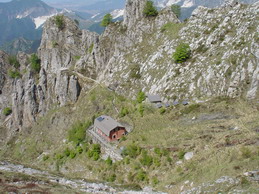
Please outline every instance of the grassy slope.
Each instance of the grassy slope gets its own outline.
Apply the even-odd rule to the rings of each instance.
[[[137,183],[141,185],[150,184],[158,189],[165,190],[165,186],[173,185],[177,191],[182,183],[188,180],[196,185],[206,182],[215,180],[222,176],[229,176],[238,177],[247,171],[258,169],[259,152],[258,147],[259,136],[258,134],[259,120],[258,104],[253,104],[242,100],[224,99],[217,99],[197,105],[180,106],[167,110],[164,114],[149,105],[144,103],[145,110],[142,118],[136,107],[140,106],[134,102],[119,96],[101,87],[97,87],[80,99],[75,106],[68,106],[51,111],[47,116],[41,119],[32,131],[22,133],[17,139],[10,142],[6,149],[2,151],[2,157],[25,163],[54,171],[58,171],[70,177],[79,177],[89,179],[98,179],[102,181],[114,181],[121,184],[130,184]],[[57,160],[57,155],[63,153],[65,148],[76,149],[74,144],[63,141],[67,136],[67,132],[75,122],[91,120],[93,115],[107,114],[119,119],[118,114],[112,103],[115,97],[114,104],[118,110],[126,106],[130,114],[120,119],[134,126],[134,130],[118,145],[127,147],[131,145],[136,145],[142,149],[142,154],[132,157],[128,156],[122,161],[109,165],[102,160],[95,161],[87,157],[85,151],[74,158],[66,157]],[[175,165],[181,154],[189,151],[194,152],[194,158],[189,161],[185,161],[180,165]],[[145,154],[152,157],[152,164],[145,164],[141,161]],[[154,148],[159,148],[162,153],[155,153]],[[43,151],[49,158],[43,161]],[[247,183],[245,187],[255,187]]]

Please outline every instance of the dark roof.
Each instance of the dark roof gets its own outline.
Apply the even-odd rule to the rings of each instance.
[[[94,122],[94,127],[96,127],[102,131],[105,135],[109,136],[111,131],[116,128],[119,127],[123,127],[123,126],[112,118],[108,116],[104,115],[97,117]]]
[[[161,97],[158,95],[154,95],[148,94],[147,96],[149,101],[152,103],[161,102]]]

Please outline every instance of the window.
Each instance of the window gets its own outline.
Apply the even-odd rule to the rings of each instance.
[[[116,137],[115,133],[112,137],[114,140]]]

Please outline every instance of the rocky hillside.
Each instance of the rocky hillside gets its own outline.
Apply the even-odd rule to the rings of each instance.
[[[251,5],[234,4],[225,6],[219,9],[213,9],[202,7],[197,8],[191,18],[185,23],[180,23],[169,8],[161,11],[157,17],[145,18],[142,11],[145,1],[137,1],[133,3],[127,2],[125,14],[125,19],[123,23],[117,22],[109,25],[101,36],[85,30],[79,30],[76,24],[68,18],[64,18],[64,28],[60,29],[55,23],[55,17],[48,20],[44,28],[41,45],[38,52],[41,62],[41,69],[37,77],[32,73],[28,64],[28,57],[22,54],[18,56],[21,66],[19,70],[23,76],[18,79],[11,79],[5,74],[2,80],[1,106],[2,110],[8,105],[12,108],[13,114],[6,118],[2,118],[5,124],[14,130],[29,127],[36,121],[38,117],[43,115],[55,105],[60,106],[76,102],[82,90],[91,89],[91,84],[80,83],[80,76],[103,84],[121,94],[133,97],[140,89],[147,93],[159,94],[167,101],[186,99],[196,101],[205,100],[211,97],[220,96],[226,96],[235,97],[242,96],[249,99],[254,99],[258,97],[258,74],[259,70],[258,61],[258,3]],[[190,45],[191,53],[191,58],[182,64],[175,63],[172,56],[180,42]],[[2,53],[3,59],[8,57]],[[7,68],[2,72],[7,72]]]
[[[242,145],[251,146],[248,158],[258,157],[255,146],[258,141],[256,134],[258,125],[256,118],[258,114],[257,104],[254,105],[228,100],[234,98],[242,99],[241,102],[248,100],[258,103],[259,92],[258,33],[258,17],[259,3],[244,5],[232,1],[220,8],[198,7],[188,21],[181,23],[169,8],[162,9],[156,17],[144,17],[143,10],[146,0],[131,1],[127,0],[124,21],[109,24],[102,35],[79,29],[75,22],[66,17],[56,16],[49,19],[44,26],[41,44],[37,54],[30,56],[20,52],[17,56],[18,62],[3,52],[0,53],[0,112],[1,110],[0,144],[5,145],[0,151],[6,157],[24,160],[49,169],[60,171],[65,174],[73,173],[75,177],[82,176],[95,179],[106,177],[109,181],[112,172],[100,161],[100,170],[94,161],[77,158],[78,166],[74,167],[74,161],[64,161],[57,151],[63,152],[64,146],[74,146],[67,143],[67,132],[75,123],[88,121],[100,114],[107,114],[121,118],[121,111],[127,107],[125,122],[129,123],[136,128],[125,145],[130,142],[136,142],[150,154],[155,146],[164,145],[170,150],[170,157],[177,158],[177,151],[192,151],[200,154],[196,165],[204,158],[213,158],[213,162],[218,161],[218,155],[212,156],[210,151],[202,152],[207,146],[217,153],[220,149],[231,162],[231,170],[239,159],[227,153]],[[147,105],[139,105],[133,101],[140,90],[146,93],[159,94],[165,103],[188,99],[193,106],[185,108],[158,111]],[[163,154],[161,166],[154,167],[149,176],[158,176],[156,171],[165,173],[168,179],[161,181],[161,187],[169,189],[176,183],[181,183],[185,180],[181,175],[193,167],[180,168]],[[180,44],[189,45],[190,55],[187,61],[178,64],[172,57]],[[126,161],[118,164],[117,169],[122,183],[126,178],[125,170],[129,167]],[[247,159],[237,167],[238,173],[246,166],[256,167],[255,159]],[[215,180],[224,174],[222,169],[212,177],[207,173],[208,179],[204,180],[200,176],[199,183]],[[184,116],[194,110],[201,111],[203,115]],[[131,169],[140,169],[139,164],[134,164],[134,159],[130,159]],[[42,158],[46,153],[54,157],[44,163]],[[169,170],[180,175],[170,178]],[[206,160],[204,165],[217,165]],[[136,172],[129,172],[128,177],[134,177]],[[236,170],[228,173],[237,176]],[[246,151],[239,156],[246,158]],[[217,124],[217,119],[221,121],[222,127]],[[219,161],[227,162],[220,156]],[[140,112],[145,107],[144,116]],[[152,182],[148,179],[143,185]],[[104,173],[101,167],[107,169]],[[140,178],[146,174],[140,173]],[[145,171],[147,167],[140,168]],[[168,115],[162,116],[167,111]],[[61,165],[67,162],[66,166]],[[199,174],[198,170],[194,173]]]

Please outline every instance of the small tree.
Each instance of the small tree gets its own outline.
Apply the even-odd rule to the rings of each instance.
[[[10,115],[12,113],[12,109],[8,107],[7,107],[3,109],[3,114],[6,116]]]
[[[157,10],[153,4],[153,2],[149,0],[150,1],[147,1],[143,11],[144,15],[144,16],[149,17],[154,17],[158,15],[158,11]]]
[[[175,53],[173,55],[173,59],[174,59],[176,63],[182,63],[186,61],[186,60],[190,58],[191,53],[190,46],[187,44],[185,44],[181,43],[181,44],[177,46]]]
[[[32,54],[30,60],[31,65],[31,69],[35,72],[39,73],[39,72],[41,68],[41,63],[40,65],[41,62],[37,55],[36,54]]]
[[[54,17],[55,24],[56,24],[59,30],[62,30],[65,26],[65,24],[64,15],[58,15]]]
[[[102,20],[100,25],[104,27],[107,27],[112,21],[112,15],[109,13],[107,14],[103,17],[103,20]]]
[[[175,4],[174,3],[171,7],[172,12],[177,16],[178,19],[181,15],[181,7],[179,5]]]

